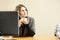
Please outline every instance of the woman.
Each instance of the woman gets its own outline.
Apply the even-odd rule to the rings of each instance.
[[[26,7],[24,5],[20,4],[16,7],[16,11],[18,12],[19,16],[19,20],[18,24],[19,28],[19,36],[22,37],[34,36],[35,32],[34,28],[35,26],[34,19],[28,16],[28,11]]]

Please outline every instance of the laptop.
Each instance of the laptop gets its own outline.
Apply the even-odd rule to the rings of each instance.
[[[18,13],[15,11],[0,11],[0,36],[19,36],[19,32],[17,31],[19,31],[18,26]]]

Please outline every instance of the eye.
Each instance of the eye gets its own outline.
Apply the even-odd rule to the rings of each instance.
[[[21,12],[24,12],[24,10],[21,10]]]

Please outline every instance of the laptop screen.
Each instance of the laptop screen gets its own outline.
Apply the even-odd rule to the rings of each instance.
[[[18,13],[15,11],[0,11],[0,35],[3,36],[12,36],[10,35],[14,36],[18,36]]]

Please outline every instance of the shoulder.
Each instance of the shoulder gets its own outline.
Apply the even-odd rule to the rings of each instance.
[[[29,20],[34,20],[34,18],[32,17],[28,17]]]
[[[34,24],[35,21],[33,17],[28,17],[28,19],[29,23]]]

